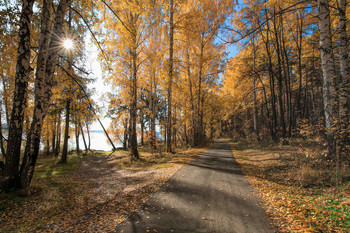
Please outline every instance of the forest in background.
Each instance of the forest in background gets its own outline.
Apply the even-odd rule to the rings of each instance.
[[[94,91],[87,88],[87,84],[92,81],[84,64],[86,60],[84,38],[89,34],[98,48],[106,82],[113,88],[107,99],[109,103],[108,115],[113,120],[107,131],[111,141],[121,141],[134,159],[139,159],[138,145],[149,144],[152,149],[157,149],[156,131],[160,131],[166,141],[166,152],[175,152],[180,147],[200,147],[219,137],[246,137],[257,141],[266,140],[273,142],[287,143],[290,138],[316,139],[328,145],[328,157],[336,163],[338,172],[348,162],[349,138],[349,100],[348,15],[347,1],[251,1],[239,2],[230,0],[136,1],[92,1],[46,0],[40,1],[25,0],[16,2],[3,1],[0,9],[1,31],[1,126],[8,126],[8,135],[0,135],[1,151],[5,159],[1,187],[27,188],[33,176],[41,142],[47,153],[61,154],[61,163],[67,162],[67,144],[71,129],[75,137],[83,136],[85,150],[89,149],[89,127],[97,115],[98,107],[90,98]],[[228,46],[239,45],[239,54],[232,59],[227,56]],[[73,41],[73,48],[68,49],[63,45],[66,38]],[[81,145],[77,144],[76,151],[80,150]]]

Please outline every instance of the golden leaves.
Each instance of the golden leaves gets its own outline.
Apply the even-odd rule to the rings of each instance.
[[[316,148],[310,149],[309,152],[312,156],[307,157],[302,150],[296,155],[295,148],[302,148],[302,144],[296,145],[292,141],[293,145],[258,148],[243,150],[249,145],[243,142],[239,147],[234,145],[237,161],[241,164],[243,171],[248,177],[250,182],[255,188],[257,193],[263,200],[269,215],[279,232],[348,232],[350,229],[350,218],[349,193],[348,184],[344,184],[339,188],[332,187],[327,184],[332,183],[330,174],[334,168],[325,166],[323,160],[317,160],[320,156]],[[274,153],[280,151],[278,156]],[[305,163],[301,166],[299,163]]]

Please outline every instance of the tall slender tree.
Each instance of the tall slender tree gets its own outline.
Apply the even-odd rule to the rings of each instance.
[[[22,9],[20,21],[18,51],[16,68],[15,85],[12,110],[9,125],[9,133],[7,149],[7,153],[5,167],[5,175],[12,181],[18,178],[19,168],[19,164],[21,148],[24,116],[27,100],[27,89],[29,77],[32,70],[30,65],[31,51],[30,40],[31,42],[31,22],[33,14],[33,6],[34,0],[23,0],[22,5]]]
[[[64,18],[68,8],[69,0],[60,0],[59,4],[56,10],[55,17],[55,21],[52,33],[49,34],[48,25],[49,22],[43,22],[44,27],[41,34],[41,48],[47,48],[47,44],[49,43],[48,49],[42,51],[42,58],[38,59],[39,65],[35,85],[35,98],[33,118],[32,120],[30,132],[27,139],[27,142],[23,159],[21,166],[20,177],[20,184],[22,188],[29,187],[34,173],[36,161],[38,156],[40,144],[40,138],[44,119],[48,111],[52,94],[52,88],[54,84],[54,72],[57,62],[57,55],[62,45]],[[44,12],[42,19],[47,21],[51,18],[49,16],[48,18],[49,12]],[[48,11],[50,7],[49,2],[46,2]],[[47,39],[49,35],[50,40]]]
[[[172,91],[173,75],[174,45],[173,46],[174,40],[174,1],[170,0],[169,5],[169,71],[168,76],[167,103],[167,152],[173,152],[172,143],[172,132],[173,128],[172,121]]]
[[[336,102],[336,80],[337,76],[336,74],[333,56],[333,51],[331,34],[330,23],[330,17],[329,0],[318,0],[318,13],[319,35],[320,50],[322,73],[323,71],[323,98],[325,117],[325,123],[327,130],[327,136],[329,155],[333,157],[336,153],[336,145],[334,135],[335,120]]]

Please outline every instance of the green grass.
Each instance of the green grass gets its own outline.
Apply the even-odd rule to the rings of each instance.
[[[140,160],[134,161],[136,160],[130,160],[130,152],[126,151],[121,151],[118,156],[113,158],[109,163],[112,166],[118,169],[136,170],[153,169],[157,169],[171,167],[177,164],[185,164],[189,162],[193,156],[197,154],[205,148],[178,149],[175,153],[168,153],[163,151],[164,148],[161,146],[157,149],[153,151],[150,147],[145,146],[139,148]]]
[[[92,157],[106,156],[110,152],[93,152],[85,155],[68,154],[67,164],[58,164],[60,158],[44,157],[39,157],[37,163],[31,187],[28,189],[7,193],[0,193],[0,232],[31,232],[38,230],[44,226],[50,221],[63,215],[62,209],[69,210],[73,208],[76,198],[80,195],[79,184],[69,176],[72,172],[80,167],[83,160]],[[36,214],[41,212],[41,216]]]
[[[163,169],[185,163],[189,161],[203,149],[191,149],[184,151],[178,150],[176,154],[168,153],[153,152],[148,148],[144,147],[140,149],[140,155],[141,159],[137,161],[130,160],[130,151],[117,151],[109,156],[110,152],[100,152],[83,155],[69,154],[67,164],[58,164],[60,158],[39,157],[37,163],[31,187],[27,190],[21,190],[11,193],[0,193],[0,232],[33,232],[39,230],[44,226],[53,223],[67,215],[69,216],[76,213],[76,209],[81,209],[85,208],[85,197],[89,197],[89,192],[85,192],[86,188],[90,188],[80,180],[75,178],[72,173],[81,166],[84,160],[93,157],[106,156],[101,159],[96,160],[114,168],[140,171],[144,171],[150,169]],[[122,208],[128,209],[129,205]],[[115,172],[112,168],[110,172]]]
[[[35,178],[42,178],[63,177],[67,175],[67,173],[68,173],[77,169],[80,167],[82,160],[90,157],[94,157],[103,156],[109,154],[106,152],[99,152],[97,153],[93,153],[86,155],[70,155],[67,160],[67,164],[59,164],[59,158],[45,158],[39,159],[39,160],[36,166],[35,174]]]
[[[165,168],[173,166],[172,164],[166,163],[161,163],[163,164],[158,164],[153,167],[157,169],[161,168]]]

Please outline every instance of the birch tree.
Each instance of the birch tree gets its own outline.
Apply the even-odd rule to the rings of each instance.
[[[20,155],[22,139],[23,124],[27,98],[27,92],[28,80],[32,69],[30,65],[31,52],[30,48],[31,32],[31,22],[33,14],[33,6],[34,0],[23,0],[22,5],[22,9],[20,21],[18,51],[16,69],[14,94],[12,110],[9,125],[9,133],[7,149],[7,153],[5,167],[5,175],[12,181],[16,180],[18,176]]]
[[[336,91],[336,75],[334,62],[333,55],[332,40],[331,36],[330,19],[329,0],[318,0],[318,14],[319,36],[320,50],[321,64],[323,75],[323,98],[325,119],[325,123],[327,130],[327,136],[329,155],[334,156],[336,152],[336,148],[334,136],[334,126],[335,117]]]
[[[38,72],[36,73],[35,90],[35,100],[33,118],[29,135],[28,137],[20,172],[20,186],[24,188],[29,186],[34,173],[36,161],[38,156],[40,143],[40,138],[44,119],[50,106],[50,101],[52,94],[52,88],[54,84],[54,72],[57,61],[57,55],[62,45],[64,18],[68,8],[69,0],[61,0],[56,10],[54,27],[52,33],[48,30],[49,26],[50,13],[48,11],[51,6],[50,2],[46,0],[46,10],[43,9],[42,23],[44,26],[41,31],[40,46],[41,47],[38,59]]]

